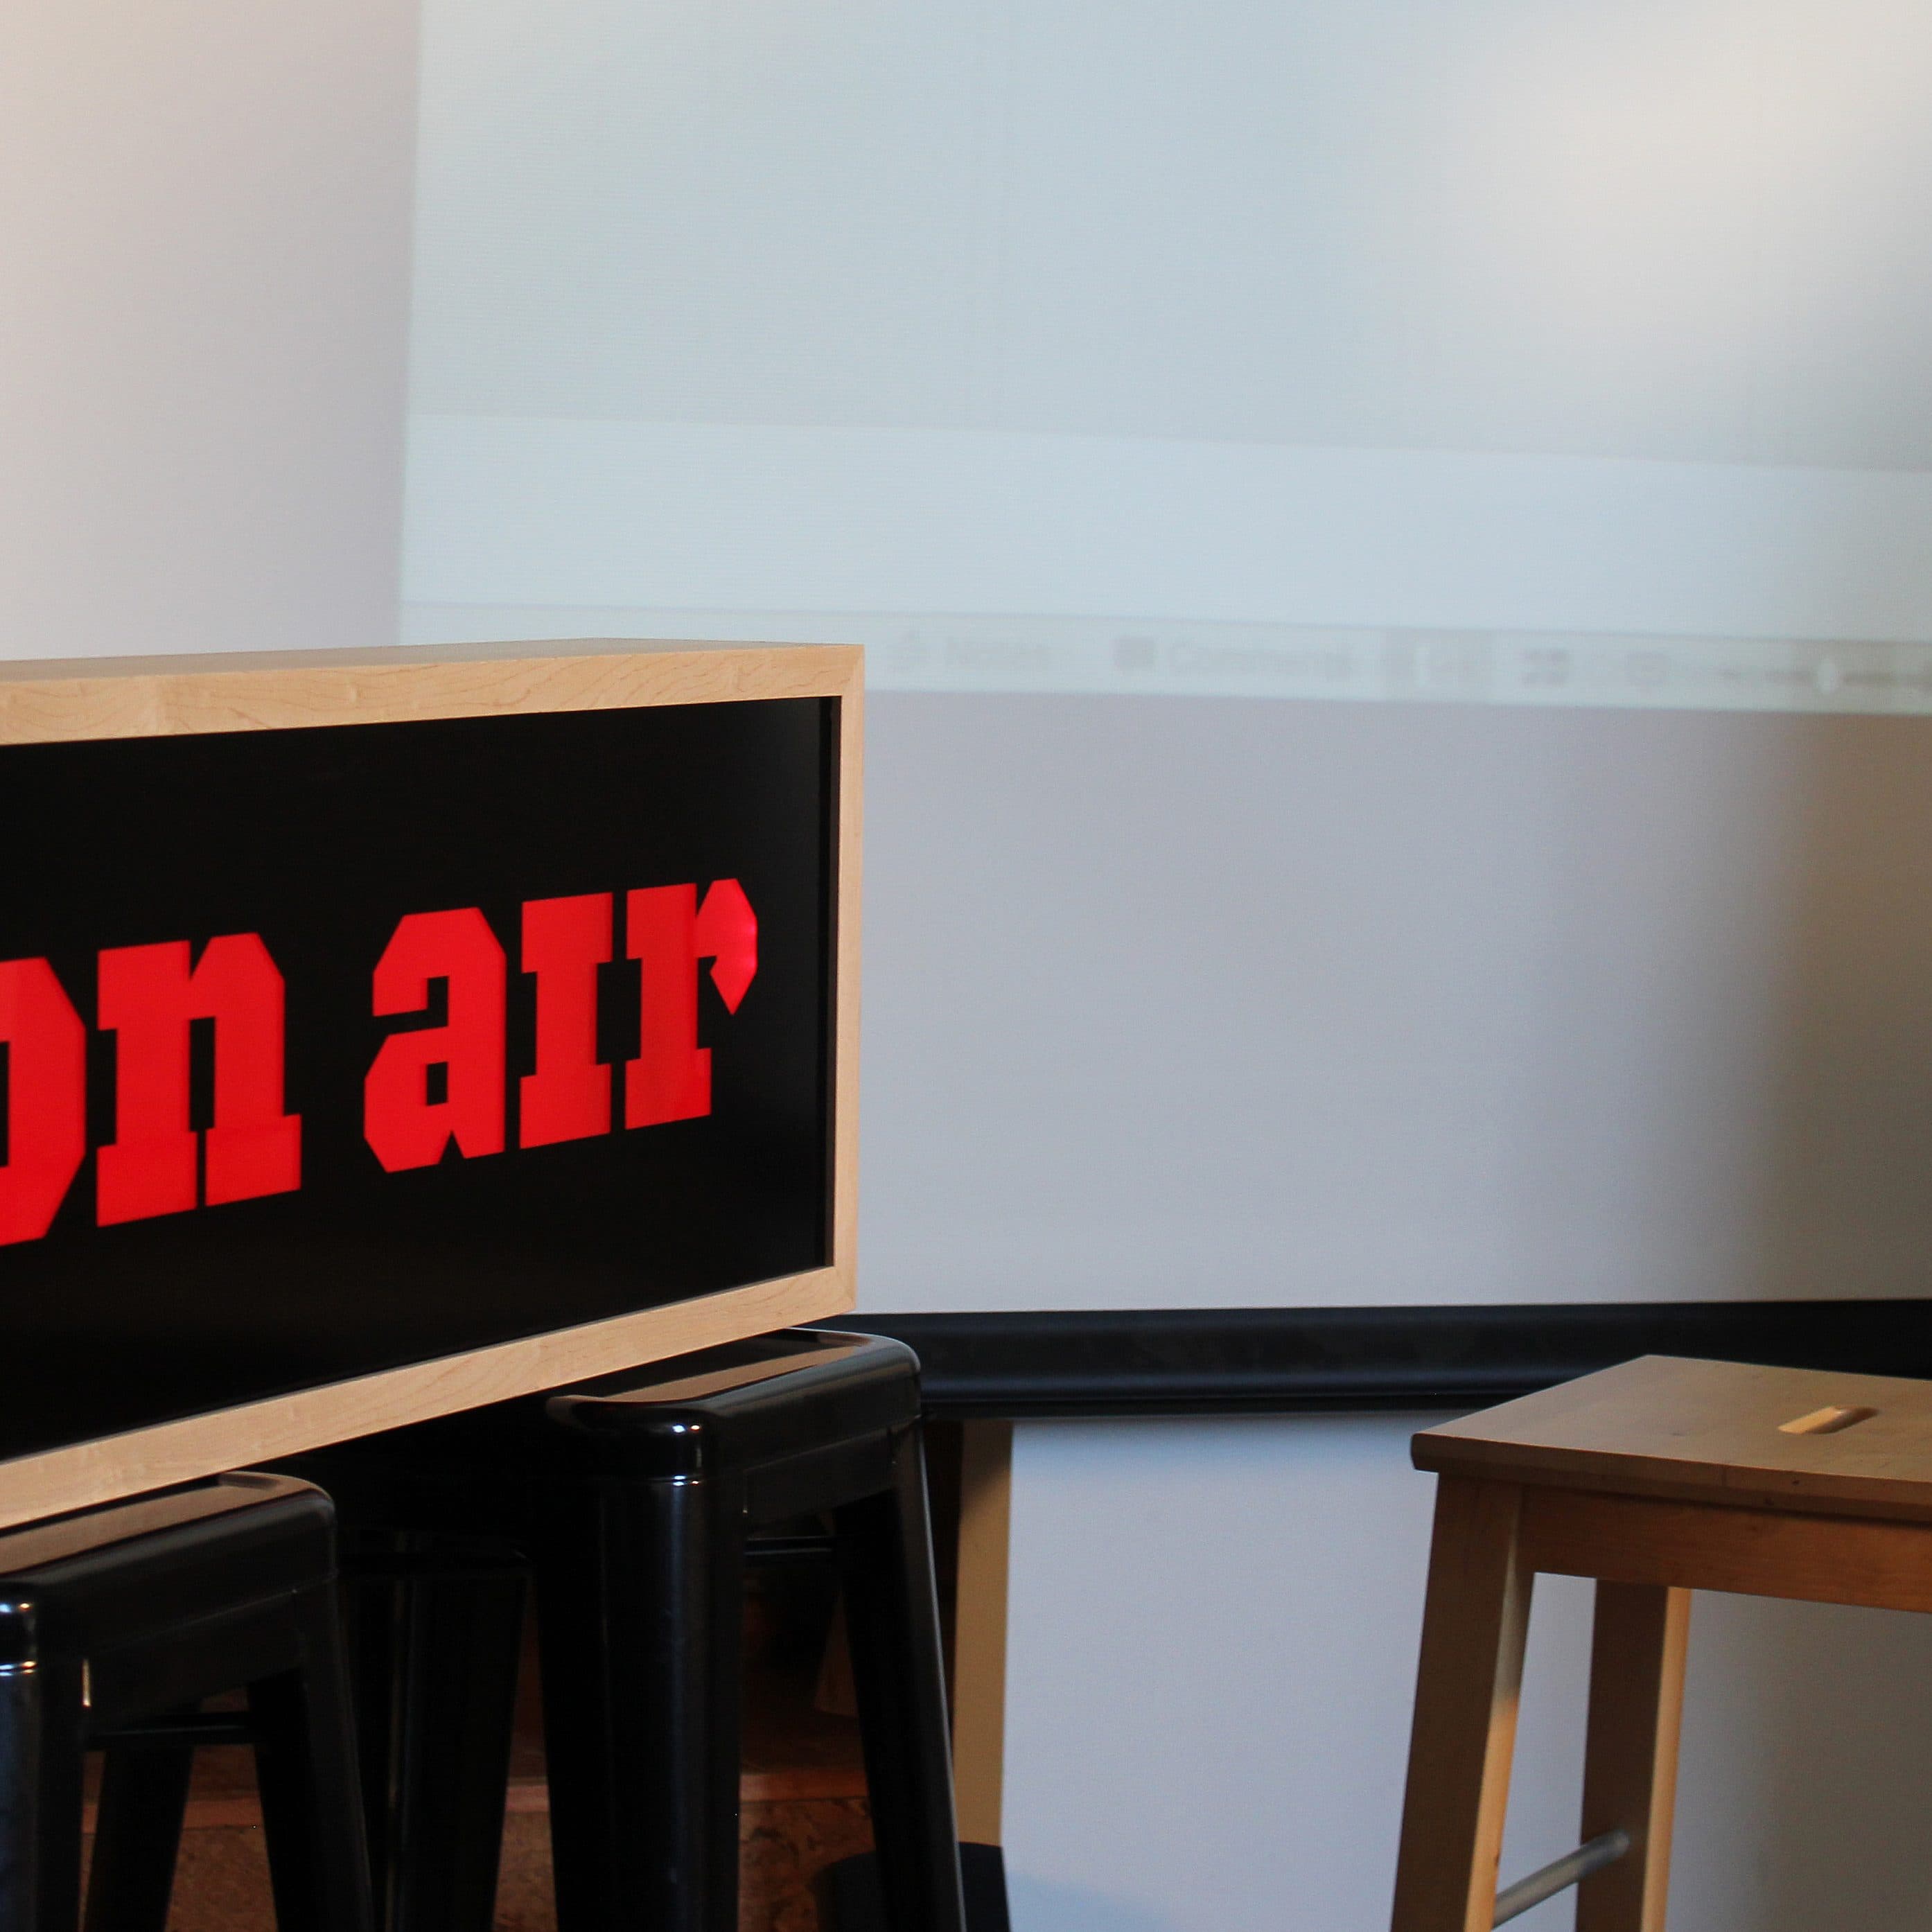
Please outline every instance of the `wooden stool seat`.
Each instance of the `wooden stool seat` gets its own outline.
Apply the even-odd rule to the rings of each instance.
[[[1439,1479],[1394,1918],[1394,1932],[1484,1932],[1570,1882],[1578,1883],[1576,1932],[1663,1932],[1690,1594],[1693,1588],[1932,1612],[1932,1382],[1647,1357],[1417,1435],[1413,1460]],[[1580,1849],[1498,1896],[1496,1883],[1532,1581],[1538,1571],[1591,1577],[1598,1582]]]

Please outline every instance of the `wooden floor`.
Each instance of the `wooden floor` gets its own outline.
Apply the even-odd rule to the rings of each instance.
[[[745,1769],[741,1786],[741,1932],[821,1932],[813,1881],[824,1868],[872,1845],[860,1742],[834,1640],[828,1652],[822,1616],[786,1595],[781,1578],[778,1589],[753,1596],[747,1612]],[[274,1920],[250,1753],[226,1748],[199,1755],[168,1932],[273,1932]],[[553,1932],[547,1801],[534,1652],[526,1649],[498,1892],[497,1932]]]
[[[764,1801],[746,1804],[741,1827],[742,1886],[740,1923],[744,1932],[818,1932],[820,1922],[812,1881],[822,1868],[871,1845],[870,1828],[862,1796]],[[250,1824],[199,1825],[184,1834],[169,1932],[272,1932],[274,1921],[260,1828]],[[498,1932],[554,1932],[555,1921],[550,1898],[548,1817],[540,1809],[513,1810],[507,1818],[496,1920]]]

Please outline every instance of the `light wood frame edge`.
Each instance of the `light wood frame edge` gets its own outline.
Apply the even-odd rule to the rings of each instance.
[[[848,1283],[848,1310],[856,1301],[858,1185],[860,1066],[859,1053],[863,809],[863,708],[862,653],[854,652],[848,682],[839,692],[837,785],[838,844],[834,884],[834,1003],[836,1055],[831,1070],[833,1156],[831,1192],[832,1263]]]
[[[0,746],[797,698],[839,700],[836,873],[830,1264],[826,1268],[0,1462],[0,1528],[262,1461],[851,1310],[856,1301],[860,905],[862,865],[863,652],[854,646],[670,646],[625,640],[572,641],[547,647],[527,644],[0,666]]]
[[[958,1832],[962,1841],[993,1846],[1002,1844],[1012,1478],[1012,1424],[1001,1420],[962,1424],[961,1506],[958,1537],[952,1684],[953,1770]]]
[[[847,1311],[853,1303],[850,1282],[837,1268],[826,1268],[291,1393],[0,1462],[0,1528],[46,1517],[395,1427]]]
[[[0,745],[27,744],[808,697],[856,698],[862,686],[862,650],[849,646],[699,646],[598,640],[382,650],[0,664]]]

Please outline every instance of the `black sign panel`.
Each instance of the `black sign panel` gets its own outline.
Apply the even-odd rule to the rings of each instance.
[[[8,747],[0,758],[0,1457],[126,1430],[817,1268],[827,1262],[836,705],[806,698]]]

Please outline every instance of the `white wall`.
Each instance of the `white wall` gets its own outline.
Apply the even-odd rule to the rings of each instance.
[[[1407,1466],[1407,1438],[1427,1417],[1030,1426],[1017,1431],[1006,1844],[1016,1932],[1382,1932],[1390,1904],[1433,1484]],[[1694,1604],[1671,1923],[1674,1932],[1919,1932],[1932,1921],[1932,1876],[1922,1856],[1926,1793],[1932,1788],[1932,1618],[1700,1594]],[[1537,1586],[1504,1877],[1517,1876],[1576,1844],[1590,1595],[1576,1580],[1541,1578]],[[1524,1917],[1528,1932],[1555,1932],[1574,1915],[1565,1898]]]
[[[336,0],[315,7],[216,0],[156,8],[116,0],[22,0],[0,10],[0,657],[31,658],[382,644],[394,638],[416,84],[415,0]]]

